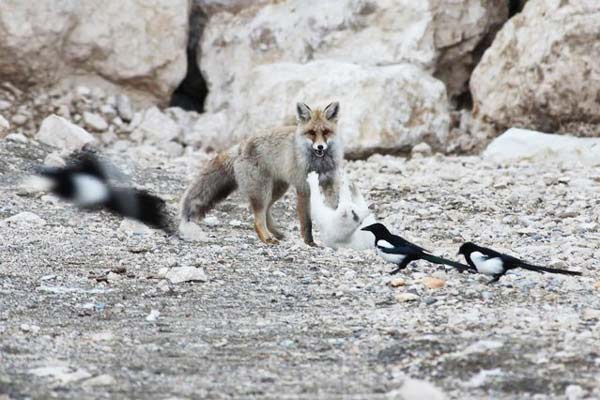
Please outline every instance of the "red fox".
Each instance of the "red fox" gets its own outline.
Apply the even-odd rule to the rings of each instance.
[[[281,127],[266,134],[251,137],[219,154],[202,169],[199,175],[190,185],[184,194],[181,207],[182,222],[188,222],[194,219],[200,219],[219,202],[238,189],[248,197],[254,216],[254,226],[260,240],[268,244],[276,244],[284,236],[275,223],[271,214],[271,208],[276,201],[284,195],[290,185],[296,189],[297,197],[297,208],[302,236],[306,244],[313,246],[312,225],[310,213],[310,190],[306,179],[309,172],[313,171],[319,174],[319,182],[331,203],[337,203],[338,174],[343,158],[343,147],[336,134],[340,107],[338,102],[333,102],[323,109],[311,110],[306,104],[300,103],[296,104],[297,122],[296,126]]]

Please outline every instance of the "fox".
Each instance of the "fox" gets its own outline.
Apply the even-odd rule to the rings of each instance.
[[[310,188],[306,180],[309,172],[318,172],[320,185],[327,197],[329,204],[337,204],[337,189],[339,185],[338,171],[343,161],[343,145],[337,131],[340,108],[339,102],[332,102],[322,109],[318,108],[314,110],[304,103],[300,102],[296,104],[296,124],[275,128],[268,132],[249,137],[236,145],[220,153],[205,165],[183,194],[181,205],[180,218],[182,224],[201,220],[218,203],[238,189],[247,198],[254,216],[254,227],[259,239],[266,244],[276,244],[285,237],[280,228],[275,222],[271,212],[273,204],[285,194],[291,185],[295,190],[297,199],[296,203],[302,239],[308,246],[316,246],[313,238],[310,208]]]

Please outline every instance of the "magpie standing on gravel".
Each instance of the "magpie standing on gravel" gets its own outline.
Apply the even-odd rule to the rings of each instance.
[[[385,260],[398,266],[389,274],[395,274],[407,267],[410,262],[422,259],[435,264],[441,264],[450,266],[456,268],[461,271],[470,270],[469,266],[432,255],[429,251],[408,241],[401,237],[393,234],[381,223],[375,223],[360,230],[372,232],[375,237],[375,246],[379,255]]]
[[[169,227],[164,200],[143,190],[126,187],[116,187],[110,184],[105,168],[95,155],[89,152],[83,152],[73,157],[65,167],[56,168],[42,167],[37,173],[45,179],[40,184],[47,190],[66,200],[71,201],[83,209],[90,210],[105,209],[115,214],[130,218],[135,219],[155,228],[162,229],[169,232]]]
[[[581,272],[543,267],[530,264],[524,261],[509,255],[501,253],[491,249],[479,246],[471,242],[467,242],[460,246],[458,254],[462,254],[470,266],[478,271],[479,273],[492,276],[492,280],[487,283],[490,284],[496,282],[511,269],[521,268],[541,273],[545,272],[580,276]]]

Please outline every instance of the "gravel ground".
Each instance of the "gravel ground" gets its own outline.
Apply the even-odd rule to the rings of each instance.
[[[257,242],[247,205],[236,195],[221,204],[203,226],[209,237],[204,243],[188,243],[155,231],[143,234],[108,213],[82,213],[50,196],[17,196],[17,188],[24,175],[44,160],[48,150],[33,143],[23,144],[0,140],[0,221],[27,210],[44,220],[0,224],[0,399],[69,399],[132,398],[381,399],[402,398],[398,391],[407,377],[429,381],[453,399],[600,398],[600,255],[600,173],[597,168],[521,163],[505,166],[493,165],[477,157],[433,157],[408,160],[379,156],[346,164],[350,175],[373,205],[375,215],[398,232],[440,255],[454,258],[461,241],[468,240],[510,252],[539,264],[581,270],[585,276],[576,278],[521,271],[507,276],[494,286],[485,285],[487,278],[418,262],[394,278],[387,274],[392,268],[371,252],[341,251],[306,247],[301,243],[291,193],[275,208],[278,219],[289,231],[288,239],[273,248]],[[114,152],[109,157],[129,174],[136,185],[153,189],[175,206],[195,163],[185,159],[161,162],[131,154]],[[202,267],[207,281],[173,284],[160,278],[167,267]],[[426,276],[445,280],[444,288],[432,289],[423,284]],[[390,280],[402,277],[404,286],[391,287]]]

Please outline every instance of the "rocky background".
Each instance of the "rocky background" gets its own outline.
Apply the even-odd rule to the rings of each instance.
[[[329,398],[418,399],[426,391],[429,398],[597,398],[600,338],[599,255],[600,209],[600,2],[593,0],[218,0],[0,1],[0,399],[43,398]],[[386,274],[390,268],[370,253],[307,248],[299,241],[292,196],[287,194],[276,213],[290,225],[288,239],[275,249],[257,243],[244,199],[233,196],[204,221],[197,243],[187,243],[104,213],[84,214],[48,195],[32,193],[21,181],[41,165],[62,165],[69,153],[88,146],[100,150],[124,172],[120,180],[158,192],[174,214],[181,194],[196,169],[215,152],[265,128],[293,121],[295,101],[324,105],[331,100],[341,101],[340,131],[346,141],[349,174],[373,204],[375,216],[417,242],[451,258],[462,240],[475,240],[551,266],[581,270],[586,277],[578,279],[522,273],[510,276],[496,287],[486,287],[484,279],[418,263],[395,281]]]

